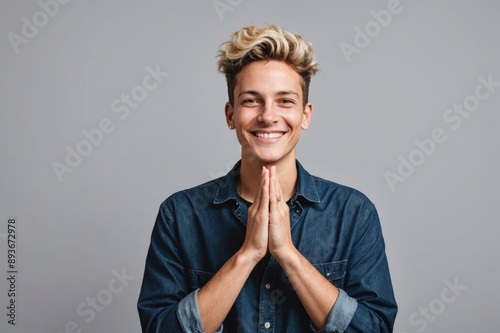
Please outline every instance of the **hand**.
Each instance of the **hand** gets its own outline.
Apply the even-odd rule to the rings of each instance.
[[[247,230],[246,229],[245,239],[241,251],[249,253],[256,262],[262,259],[266,255],[268,248],[269,211],[269,186],[270,182],[269,175],[269,170],[264,167],[262,168],[260,189],[248,211]]]
[[[276,171],[276,167],[272,166],[270,171],[269,188],[269,246],[270,253],[279,261],[291,252],[295,248],[291,236],[290,223],[289,208],[284,199],[279,180]]]

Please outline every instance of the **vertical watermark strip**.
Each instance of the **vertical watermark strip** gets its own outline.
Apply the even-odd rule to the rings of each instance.
[[[7,297],[6,314],[8,323],[15,326],[17,318],[17,298],[18,290],[17,286],[18,276],[18,259],[17,255],[18,243],[18,219],[14,217],[7,218],[7,253],[6,278],[8,282],[7,289]]]

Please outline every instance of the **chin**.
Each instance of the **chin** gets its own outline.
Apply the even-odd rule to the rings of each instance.
[[[268,164],[275,163],[280,160],[283,157],[281,156],[266,154],[261,154],[253,152],[249,153],[251,154],[247,154],[242,157],[246,159],[246,160],[252,163],[264,164]]]
[[[286,159],[286,156],[281,154],[256,154],[252,157],[259,161],[259,163],[263,165],[267,165],[276,164]]]
[[[256,163],[261,165],[265,165],[274,164],[278,163],[294,156],[293,149],[292,151],[288,151],[284,149],[276,147],[273,149],[260,149],[263,147],[251,147],[254,149],[249,149],[246,154],[242,155],[242,157],[251,163]]]

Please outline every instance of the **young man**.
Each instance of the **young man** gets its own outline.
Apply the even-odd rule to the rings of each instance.
[[[295,148],[302,130],[308,129],[313,109],[308,100],[308,89],[311,77],[318,71],[311,46],[298,35],[290,34],[273,25],[262,27],[246,27],[234,33],[231,40],[223,44],[219,53],[219,69],[227,78],[229,101],[224,108],[229,129],[234,130],[242,148],[241,159],[226,176],[172,195],[161,206],[153,232],[138,306],[143,332],[345,332],[392,332],[397,309],[393,293],[379,220],[373,204],[359,191],[310,175],[296,159]]]

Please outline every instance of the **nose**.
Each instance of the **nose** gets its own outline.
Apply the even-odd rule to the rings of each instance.
[[[270,125],[277,122],[278,120],[278,115],[272,102],[267,102],[261,107],[261,111],[258,117],[258,121],[263,124]]]

